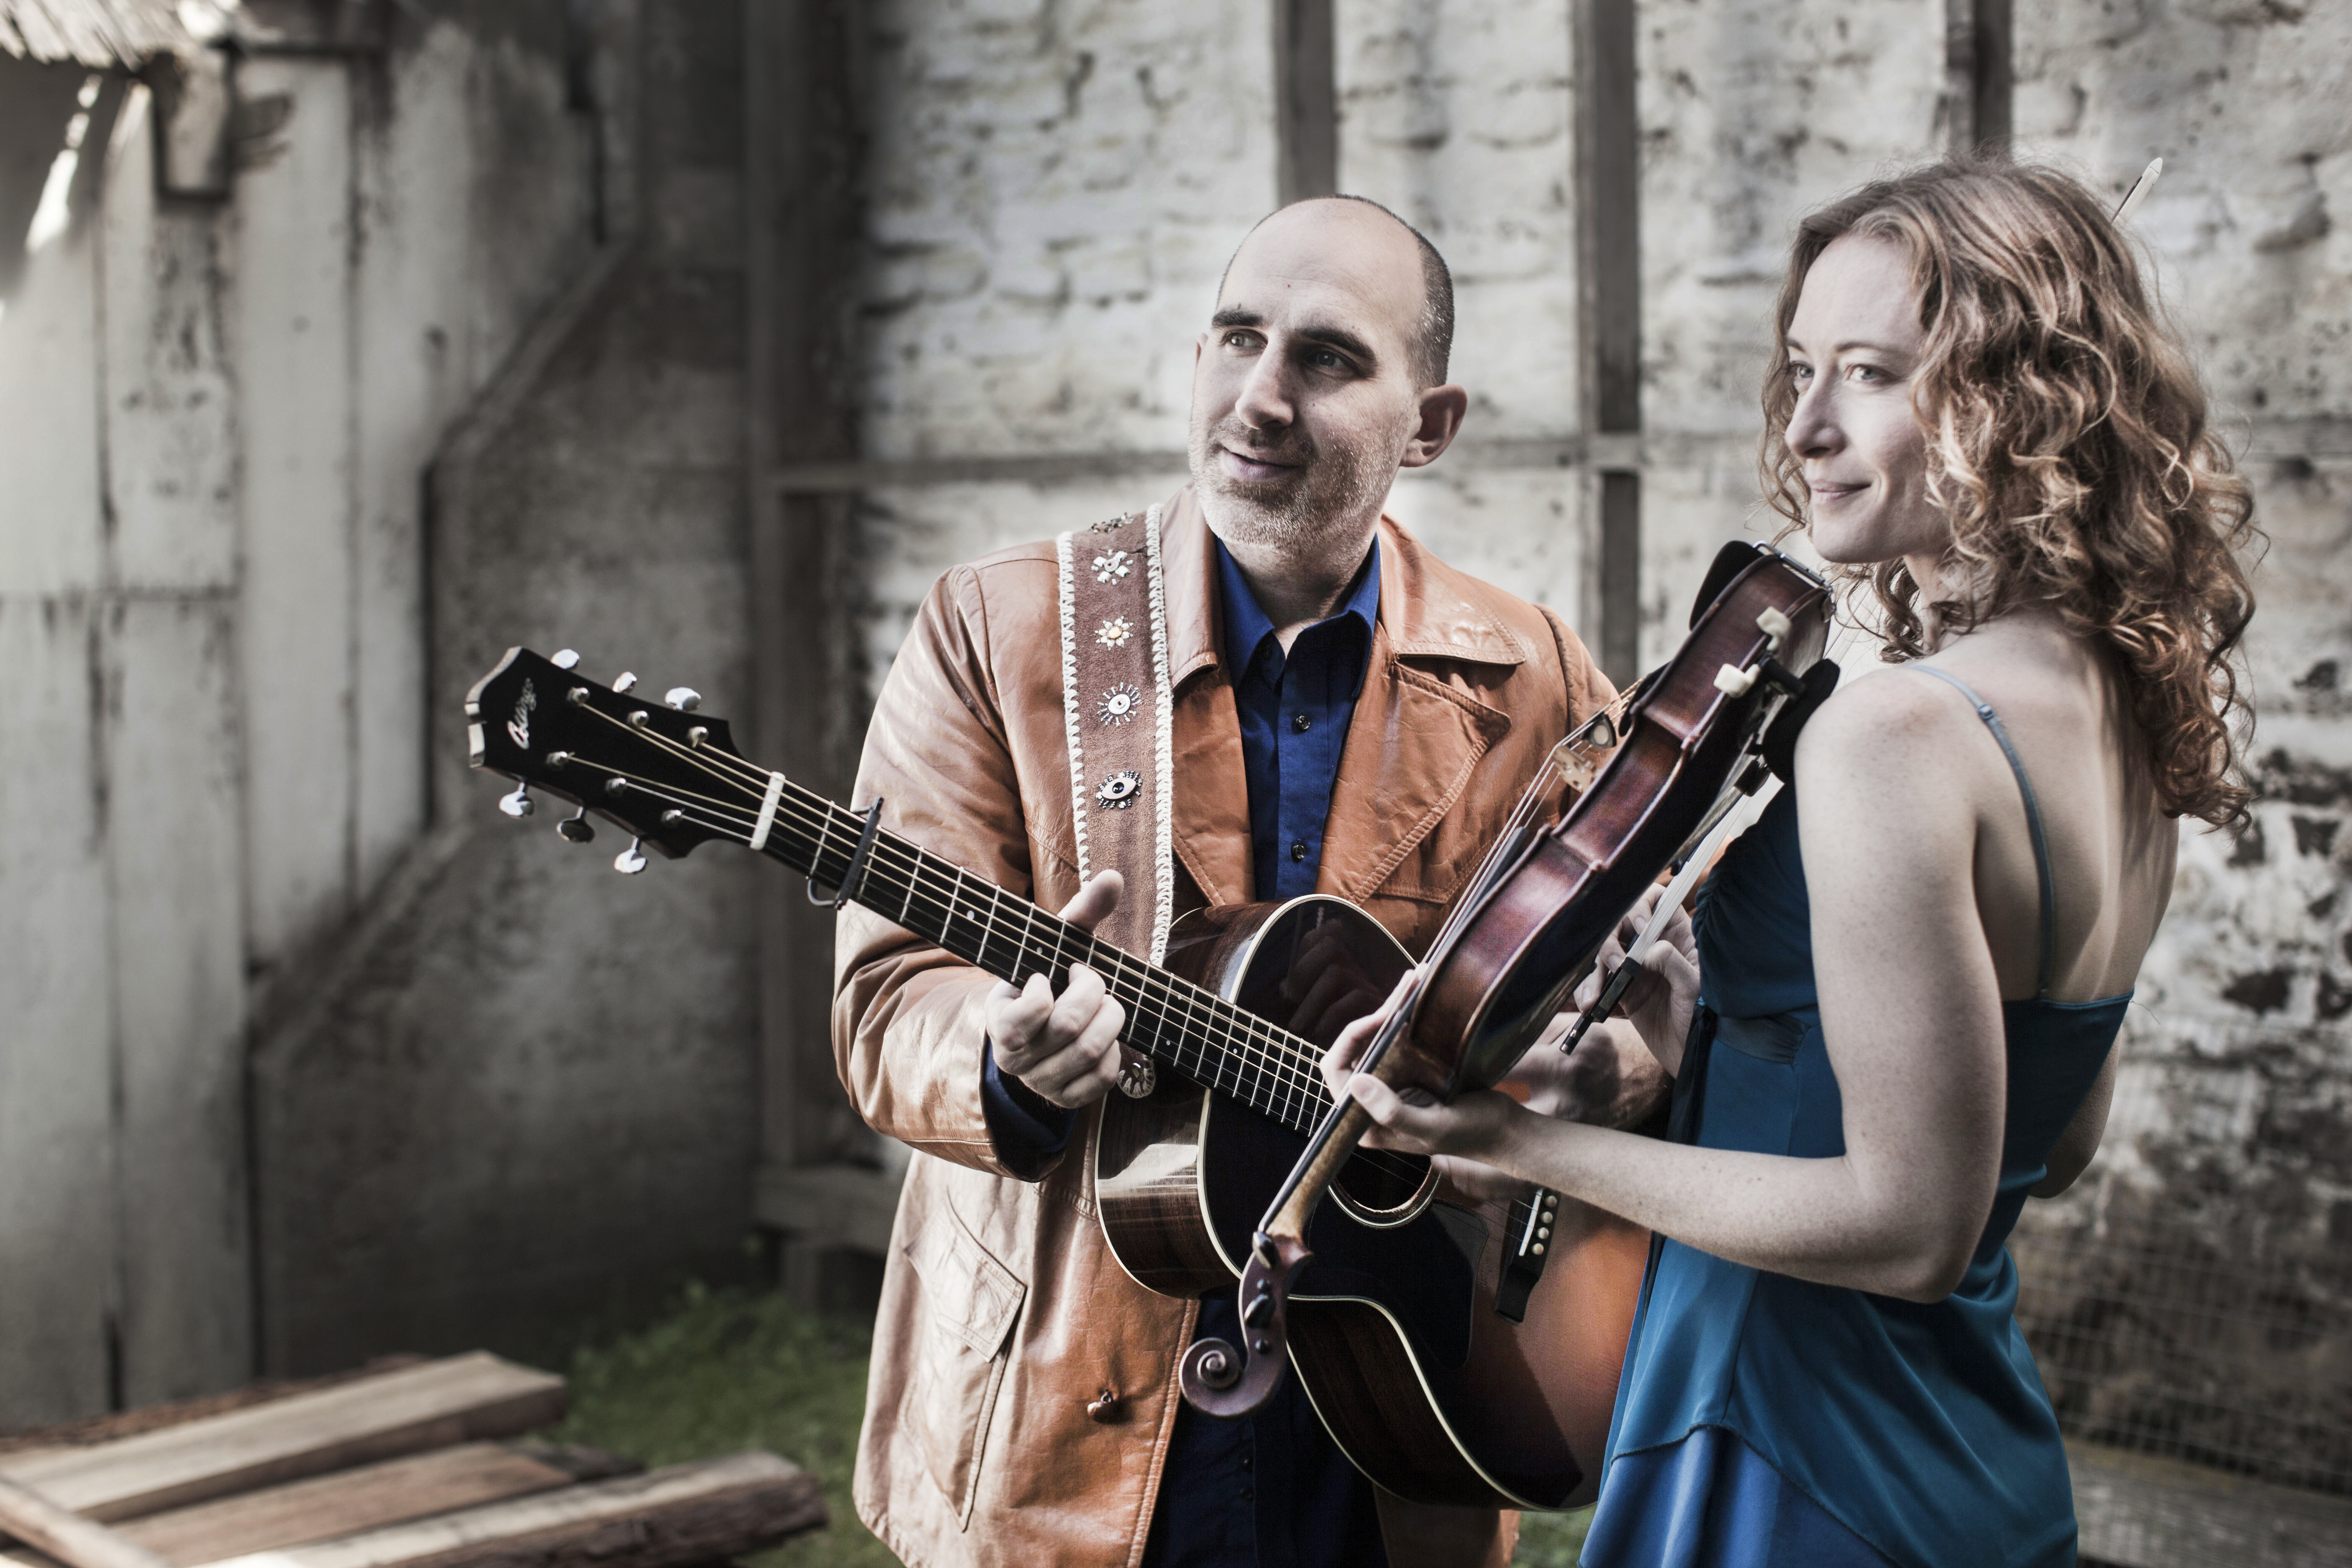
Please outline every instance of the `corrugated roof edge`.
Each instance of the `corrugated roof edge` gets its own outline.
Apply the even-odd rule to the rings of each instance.
[[[78,63],[95,68],[136,68],[160,52],[183,52],[201,46],[182,24],[175,0],[0,0],[0,52],[43,63]]]

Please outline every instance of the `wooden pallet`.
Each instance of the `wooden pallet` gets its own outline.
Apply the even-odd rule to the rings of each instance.
[[[479,1353],[379,1368],[359,1376],[275,1387],[29,1434],[0,1443],[0,1568],[676,1568],[765,1548],[826,1521],[817,1480],[779,1456],[755,1452],[649,1471],[607,1454],[515,1440],[562,1416],[562,1379]]]

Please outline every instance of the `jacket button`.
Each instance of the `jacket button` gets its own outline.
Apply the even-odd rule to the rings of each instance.
[[[1307,712],[1300,711],[1294,715],[1292,724],[1295,732],[1305,733],[1312,727],[1312,718]]]
[[[1086,1409],[1089,1418],[1097,1423],[1108,1424],[1118,1419],[1122,1402],[1120,1396],[1112,1389],[1106,1387],[1100,1390],[1097,1398],[1087,1403]]]
[[[1294,841],[1289,848],[1290,858],[1295,863],[1303,863],[1307,858],[1309,847],[1303,841]]]

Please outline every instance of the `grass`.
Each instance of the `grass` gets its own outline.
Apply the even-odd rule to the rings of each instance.
[[[766,1447],[818,1475],[831,1511],[830,1526],[746,1560],[754,1568],[890,1568],[897,1561],[856,1520],[849,1492],[870,1345],[870,1324],[804,1315],[781,1295],[689,1287],[674,1310],[645,1331],[579,1352],[570,1370],[571,1415],[552,1436],[604,1448],[656,1466]],[[1571,1568],[1589,1518],[1589,1510],[1568,1515],[1527,1515],[1514,1563],[1528,1568]]]

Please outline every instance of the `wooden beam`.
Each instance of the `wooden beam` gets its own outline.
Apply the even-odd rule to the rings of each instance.
[[[1334,0],[1272,0],[1277,157],[1276,189],[1279,205],[1334,194],[1339,188],[1339,153]]]
[[[70,1568],[171,1568],[164,1559],[104,1525],[91,1521],[18,1483],[0,1478],[0,1526],[17,1539],[32,1544]]]
[[[236,1568],[679,1568],[758,1551],[826,1522],[826,1509],[818,1479],[780,1457],[758,1452],[665,1468],[642,1476],[587,1484],[283,1551],[225,1560]]]
[[[858,683],[842,579],[850,496],[836,488],[786,494],[772,477],[788,465],[847,465],[856,458],[858,399],[855,289],[862,221],[856,54],[866,15],[849,0],[749,0],[744,8],[748,374],[746,440],[754,700],[750,738],[762,762],[829,795],[845,797],[864,721],[849,694]],[[774,873],[759,877],[763,1160],[782,1166],[839,1160],[870,1138],[839,1087],[829,1042],[834,916],[807,903],[798,879]]]
[[[0,1476],[36,1489],[53,1502],[91,1519],[114,1521],[362,1464],[474,1439],[520,1435],[561,1419],[566,1405],[562,1379],[476,1352],[101,1444],[0,1459]]]

